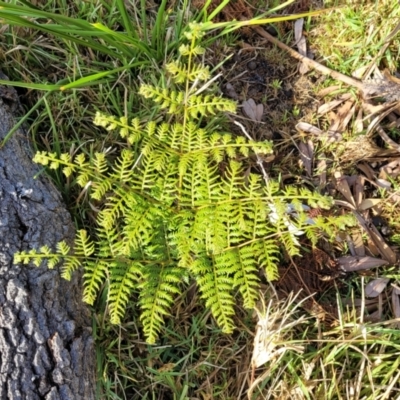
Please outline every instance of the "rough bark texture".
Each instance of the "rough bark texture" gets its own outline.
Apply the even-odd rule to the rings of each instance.
[[[90,326],[90,316],[82,301],[81,279],[77,273],[71,283],[60,278],[59,271],[13,264],[13,252],[49,245],[52,249],[61,239],[72,240],[74,233],[71,218],[54,186],[42,174],[33,179],[40,169],[33,162],[25,130],[18,130],[0,151],[0,399],[90,400],[95,398],[94,349]],[[15,123],[11,110],[12,98],[0,91],[0,141],[6,135]]]

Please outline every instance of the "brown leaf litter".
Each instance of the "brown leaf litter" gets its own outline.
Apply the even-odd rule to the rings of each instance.
[[[400,146],[392,140],[379,123],[387,116],[391,121],[391,126],[400,126],[400,108],[398,104],[400,97],[400,80],[385,69],[382,73],[376,68],[370,68],[364,73],[365,79],[361,80],[347,76],[331,69],[307,57],[303,43],[301,49],[297,52],[277,39],[260,27],[252,27],[258,34],[285,51],[293,57],[301,61],[301,66],[306,66],[358,89],[361,95],[361,109],[357,110],[357,100],[350,94],[346,94],[337,99],[322,105],[318,110],[318,114],[325,114],[341,105],[336,113],[331,112],[329,116],[331,121],[329,128],[319,138],[323,140],[328,139],[328,143],[342,141],[342,135],[357,112],[357,117],[355,125],[356,131],[360,132],[363,130],[362,117],[363,111],[366,115],[364,120],[371,120],[366,134],[358,136],[355,140],[347,142],[341,157],[341,161],[353,162],[357,160],[389,158],[399,153]],[[376,131],[388,149],[383,149],[372,142],[372,136]],[[373,102],[377,99],[383,101],[383,105],[373,107]],[[400,23],[388,37],[393,37],[400,29]],[[380,53],[386,49],[389,43],[388,38]],[[297,31],[296,35],[301,42],[304,38]],[[373,70],[375,74],[375,79],[368,79]],[[325,90],[324,95],[328,94],[330,90]]]

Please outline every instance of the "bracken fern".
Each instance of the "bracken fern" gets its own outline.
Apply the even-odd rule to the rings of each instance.
[[[180,59],[165,66],[172,85],[168,89],[145,84],[139,89],[141,95],[157,104],[165,117],[162,122],[123,118],[97,114],[94,123],[108,130],[118,130],[128,145],[112,163],[105,153],[97,153],[89,160],[82,154],[74,156],[38,152],[33,160],[52,169],[61,167],[66,177],[73,176],[80,187],[89,187],[90,198],[100,203],[95,235],[91,238],[85,230],[78,230],[72,252],[67,243],[61,242],[54,253],[48,247],[15,254],[15,262],[40,264],[46,259],[50,268],[63,260],[62,275],[67,280],[80,265],[84,267],[84,301],[92,305],[103,283],[108,284],[108,299],[111,323],[119,324],[134,290],[138,291],[143,329],[148,343],[154,343],[176,297],[192,278],[197,282],[202,298],[225,333],[233,331],[234,294],[239,291],[245,307],[252,308],[257,300],[259,285],[259,271],[263,270],[270,281],[277,278],[278,257],[282,244],[291,255],[300,253],[296,235],[303,232],[315,243],[323,230],[331,235],[347,222],[344,218],[326,219],[320,216],[310,221],[304,206],[328,208],[331,200],[316,193],[291,187],[282,190],[276,181],[265,182],[258,174],[246,174],[240,160],[252,154],[259,157],[272,152],[271,142],[255,142],[211,129],[204,121],[225,112],[235,112],[235,102],[208,93],[209,69],[196,61],[204,51],[199,44],[202,35],[201,24],[191,24],[186,36],[188,43],[180,47]]]

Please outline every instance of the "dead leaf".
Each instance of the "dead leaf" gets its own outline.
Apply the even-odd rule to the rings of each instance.
[[[313,143],[310,140],[306,142],[308,143],[300,142],[298,145],[300,156],[300,158],[306,171],[308,176],[311,177],[312,175],[312,165],[313,161],[314,147]]]
[[[396,178],[400,173],[400,159],[395,159],[380,168],[379,178],[384,179],[386,179],[388,175],[389,176],[393,178]]]
[[[323,132],[322,130],[308,123],[304,122],[299,122],[296,126],[296,130],[301,131],[308,133],[310,133],[317,136],[322,134]]]
[[[400,299],[399,294],[400,296],[400,291],[396,288],[395,287],[392,291],[392,303],[393,313],[395,317],[396,318],[400,318]],[[395,323],[396,327],[399,328],[400,324],[400,323]]]
[[[376,130],[380,135],[384,141],[388,144],[389,148],[393,149],[396,151],[400,151],[400,146],[387,135],[379,125],[380,122],[389,114],[396,110],[398,106],[397,103],[396,103],[383,112],[379,112],[377,116],[373,118],[369,125],[365,134],[367,137],[371,137],[375,131]]]
[[[264,106],[261,104],[256,105],[255,101],[251,98],[242,103],[243,110],[246,115],[251,119],[256,122],[260,122],[262,118],[264,109]]]
[[[363,131],[364,127],[362,116],[363,115],[362,110],[361,108],[360,108],[357,114],[357,116],[354,123],[354,127],[353,128],[355,133],[360,133]]]
[[[369,236],[378,250],[380,255],[391,264],[395,264],[397,260],[397,256],[391,248],[387,244],[384,240],[381,234],[373,224],[368,224],[362,216],[358,212],[354,211],[352,212],[356,217],[358,221],[363,228]]]
[[[395,159],[397,160],[392,160],[392,161],[386,164],[386,168],[387,167],[391,169],[397,168],[400,164],[400,159]]]
[[[340,131],[345,131],[356,110],[356,106],[354,103],[354,101],[349,102],[350,106],[351,105],[350,109],[346,110],[346,113],[341,115],[339,111],[339,115],[341,119]]]
[[[335,121],[332,121],[331,125],[328,131],[339,132],[343,132],[346,128],[348,123],[352,117],[355,111],[354,99],[349,99],[351,100],[348,100],[339,108],[337,112]]]
[[[241,41],[243,42],[238,42],[238,43],[241,48],[241,52],[250,52],[250,51],[252,52],[256,50],[256,48],[255,48],[249,44],[245,42]]]
[[[307,64],[303,63],[301,63],[299,69],[299,73],[302,75],[304,75],[309,72],[310,69]],[[306,45],[306,40],[304,36],[300,39],[299,45],[300,43],[304,48]]]
[[[348,272],[352,272],[361,270],[365,270],[380,267],[389,263],[385,260],[380,259],[368,256],[360,257],[347,256],[343,256],[338,258],[337,260],[344,271]]]
[[[365,256],[365,247],[363,241],[362,235],[360,231],[358,231],[354,233],[353,232],[352,237],[355,253],[355,255],[361,257]]]
[[[355,206],[354,206],[348,202],[343,200],[334,200],[334,204],[338,206],[341,206],[347,208],[351,210],[356,210]]]
[[[365,72],[368,70],[369,66],[370,65],[368,65],[359,68],[353,71],[351,75],[352,76],[357,79],[362,80]]]
[[[323,89],[318,92],[317,95],[318,97],[322,97],[322,98],[329,94],[330,94],[342,88],[341,87],[340,85],[335,85]]]
[[[234,87],[231,83],[227,83],[225,87],[226,89],[226,94],[227,96],[236,100],[240,99],[237,93],[234,88]]]
[[[400,84],[400,79],[394,75],[391,74],[389,70],[390,69],[385,68],[382,72],[382,77],[387,80],[397,84]]]
[[[374,199],[370,198],[368,199],[364,199],[360,204],[358,208],[358,209],[363,211],[373,207],[380,203],[383,200],[381,199]]]
[[[344,176],[339,171],[335,171],[334,176],[336,180],[336,188],[345,198],[351,205],[355,207],[355,202],[349,186],[348,182]]]
[[[368,164],[364,163],[359,163],[357,166],[366,176],[370,181],[373,181],[375,179],[375,175],[374,171]]]
[[[370,322],[376,323],[380,321],[382,321],[382,307],[379,307],[376,311],[372,313],[365,317],[365,321]]]
[[[350,99],[352,95],[350,94],[345,94],[341,96],[336,100],[334,100],[328,103],[326,103],[319,107],[317,111],[318,114],[322,115],[332,110],[345,101],[349,100]]]
[[[299,18],[301,19],[297,19],[294,24],[294,33],[296,44],[298,48],[298,51],[301,55],[306,56],[307,51],[306,48],[302,47],[298,45],[299,40],[303,37],[303,32],[304,18]]]
[[[327,163],[325,158],[326,158],[324,154],[321,154],[320,157],[321,158],[318,162],[317,167],[317,172],[319,179],[319,185],[320,187],[324,187],[326,185],[327,181]]]
[[[359,206],[362,202],[364,192],[365,178],[362,176],[357,176],[357,177],[353,186],[353,194],[354,192],[353,198],[354,196],[356,206],[359,208]]]
[[[342,299],[342,302],[344,306],[353,306],[357,307],[368,306],[376,306],[377,302],[377,299],[368,299],[356,298],[354,299]]]
[[[339,132],[330,130],[330,132],[329,130],[325,136],[326,139],[327,137],[327,143],[331,143],[340,142],[343,138],[342,134]]]
[[[298,50],[298,51],[302,56],[307,57],[307,50],[306,39],[303,34],[303,29],[304,19],[302,18],[297,20],[296,19],[294,26],[294,31],[296,43]],[[299,72],[303,75],[309,71],[309,66],[304,62],[300,64]]]
[[[389,190],[390,189],[392,185],[389,181],[382,179],[376,179],[376,181],[375,181],[378,186],[385,189]]]
[[[296,125],[296,129],[301,132],[305,132],[310,133],[316,136],[318,138],[316,139],[327,140],[329,144],[330,143],[337,142],[341,140],[343,136],[339,133],[333,132],[324,132],[320,129],[310,124],[303,122],[301,122]]]
[[[365,288],[365,295],[370,298],[372,298],[376,297],[381,294],[386,287],[390,279],[386,278],[377,278],[367,284]]]
[[[329,126],[329,127],[328,131],[332,132],[336,132],[338,129],[340,124],[340,120],[338,115],[332,111],[327,115],[329,115],[329,119],[331,123]]]
[[[374,256],[379,256],[380,254],[379,250],[372,239],[368,235],[367,242],[367,247],[369,251],[370,254]]]
[[[392,139],[389,136],[384,130],[383,128],[379,127],[378,126],[377,131],[380,136],[390,149],[392,149],[398,152],[400,152],[400,146]]]
[[[352,187],[356,184],[358,177],[357,175],[353,175],[347,176],[349,175],[344,175],[344,177],[347,181],[347,183],[348,183],[350,187]]]

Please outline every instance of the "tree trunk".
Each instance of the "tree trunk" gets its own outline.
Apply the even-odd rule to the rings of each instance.
[[[75,232],[70,218],[54,185],[41,174],[35,179],[39,169],[33,162],[26,132],[20,128],[0,150],[0,399],[90,400],[95,398],[95,359],[89,312],[82,302],[81,275],[75,274],[70,282],[61,279],[57,269],[51,270],[45,267],[13,265],[13,254],[18,251],[41,247],[45,244],[54,249],[57,242],[64,239],[71,242]],[[14,89],[2,86],[0,90],[0,141],[15,124],[13,113],[17,98]]]

